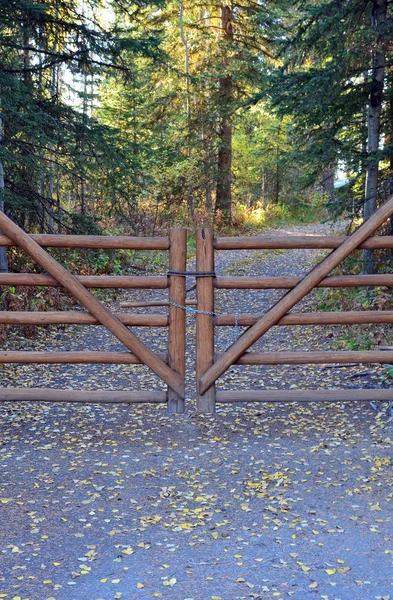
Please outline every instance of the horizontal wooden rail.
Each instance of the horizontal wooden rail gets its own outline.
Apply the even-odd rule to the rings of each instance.
[[[3,233],[11,238],[70,293],[79,301],[81,305],[115,336],[128,350],[132,352],[170,387],[178,394],[183,397],[185,392],[184,379],[181,375],[172,369],[163,361],[132,332],[122,323],[101,303],[89,291],[77,278],[70,273],[20,228],[0,210],[0,228]]]
[[[169,287],[169,279],[165,276],[107,276],[101,275],[99,276],[75,276],[77,280],[87,288],[111,288],[134,289],[164,289]],[[0,273],[0,285],[20,286],[40,286],[61,287],[57,280],[50,275],[42,274],[20,273],[21,274],[9,273]]]
[[[130,352],[110,352],[88,351],[39,352],[31,351],[0,351],[0,363],[37,364],[142,364],[141,360],[134,354]],[[167,354],[158,352],[155,356],[165,362],[167,362]]]
[[[292,364],[321,364],[344,363],[388,363],[393,362],[393,351],[318,351],[314,352],[308,351],[286,352],[252,352],[246,353],[239,357],[235,364],[240,365],[263,365]],[[219,353],[218,356],[222,356],[225,353]]]
[[[375,401],[393,401],[393,389],[347,389],[345,390],[262,390],[216,391],[217,402],[223,403],[236,402],[266,402],[270,403],[277,402],[336,402],[349,401],[353,402],[362,401],[366,402]]]
[[[40,245],[46,247],[77,248],[100,249],[122,249],[145,250],[168,250],[170,246],[169,238],[165,237],[146,237],[124,236],[74,235],[48,234],[32,234],[31,237]],[[4,235],[0,235],[0,246],[16,246],[15,242],[10,238]]]
[[[215,277],[214,284],[217,289],[290,289],[295,287],[302,281],[301,277],[284,276],[282,277],[257,277],[230,276],[226,277]],[[375,275],[357,275],[335,276],[326,277],[314,286],[316,287],[328,288],[337,287],[379,286],[393,286],[393,275],[387,274]]]
[[[133,302],[129,301],[125,301],[120,303],[120,307],[123,308],[149,307],[167,306],[171,306],[168,300],[159,300],[157,301]],[[193,306],[197,305],[197,300],[186,300],[185,305],[189,306]]]
[[[76,324],[81,325],[102,325],[93,316],[87,313],[72,311],[37,311],[33,312],[13,311],[0,311],[0,324],[31,325],[49,325],[51,324],[64,325]],[[114,313],[117,318],[125,325],[130,326],[165,327],[169,325],[169,315],[148,314]]]
[[[298,325],[331,325],[385,323],[393,323],[393,311],[382,310],[380,311],[347,311],[304,313],[290,313],[283,317],[277,324],[281,326]],[[262,316],[262,314],[250,313],[238,314],[238,325],[243,326],[251,326],[257,322]],[[236,325],[236,318],[234,314],[222,314],[214,317],[214,322],[216,326],[232,326]],[[0,323],[2,322],[0,314]]]
[[[218,250],[249,249],[333,249],[338,248],[343,241],[348,238],[341,236],[288,235],[264,235],[260,236],[238,237],[225,237],[215,238],[214,243],[214,248]],[[370,249],[393,248],[393,236],[376,236],[370,238],[358,247],[362,249],[366,248]]]
[[[0,402],[15,402],[20,401],[43,402],[91,403],[167,403],[167,393],[164,391],[115,391],[111,390],[93,391],[65,390],[55,390],[35,388],[4,388],[0,390]]]

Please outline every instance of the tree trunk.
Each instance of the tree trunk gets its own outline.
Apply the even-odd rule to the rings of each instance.
[[[2,160],[0,155],[0,210],[4,212],[4,187],[5,189],[4,180],[4,168]],[[8,263],[7,258],[6,247],[1,246],[0,249],[0,272],[8,272]],[[3,123],[1,105],[1,99],[0,102],[0,147],[2,146],[3,140]]]
[[[386,22],[387,10],[387,0],[372,0],[372,33],[376,35],[375,43],[373,38],[372,65],[372,81],[368,109],[368,165],[366,179],[364,209],[364,220],[368,219],[376,209],[377,192],[378,184],[378,173],[379,161],[378,157],[380,138],[380,127],[383,96],[385,67],[384,28]],[[374,254],[372,250],[363,250],[363,273],[374,273]]]
[[[390,94],[388,105],[388,133],[386,143],[389,147],[389,163],[388,188],[388,195],[393,195],[393,86],[393,70],[390,70],[388,81],[388,87]],[[390,218],[390,235],[393,235],[393,215]],[[393,248],[390,254],[390,259],[393,260]]]
[[[323,180],[322,184],[324,189],[328,196],[329,202],[332,202],[334,199],[334,181],[335,169],[334,165],[329,165],[324,169],[323,176]]]
[[[191,114],[190,91],[189,60],[189,53],[188,42],[184,32],[183,21],[183,12],[184,8],[183,4],[183,0],[180,0],[179,17],[179,24],[180,34],[184,48],[185,56],[185,71],[186,93],[186,106],[187,128],[187,156],[190,160],[192,154],[191,141]],[[189,215],[194,223],[194,196],[193,183],[188,175],[187,188],[187,200]]]
[[[280,142],[281,130],[282,120],[280,120],[278,129],[277,133],[276,156],[276,162],[275,185],[275,203],[278,204],[280,196]]]
[[[49,146],[49,179],[47,201],[48,223],[49,233],[54,234],[54,189],[55,169],[54,160],[55,146],[53,140],[51,140]],[[51,94],[51,99],[53,103],[57,103],[58,87],[58,67],[56,63],[52,66],[51,81],[51,86],[50,90]],[[53,52],[56,56],[58,49],[58,36],[59,32],[58,28],[59,2],[57,0],[55,7],[55,30]]]
[[[83,101],[82,116],[83,124],[82,128],[81,151],[81,177],[80,200],[80,213],[85,216],[86,212],[86,184],[85,155],[85,140],[87,124],[88,100],[87,101],[88,89],[87,91],[88,81],[87,79],[88,75],[86,69],[83,76]]]
[[[220,213],[223,224],[230,224],[231,220],[232,204],[232,127],[231,107],[233,98],[233,83],[231,75],[225,73],[227,64],[225,44],[231,43],[233,39],[232,10],[228,5],[221,5],[221,28],[224,45],[223,49],[224,57],[222,64],[223,74],[219,81],[219,102],[220,120],[218,144],[217,179],[216,193],[215,214]]]

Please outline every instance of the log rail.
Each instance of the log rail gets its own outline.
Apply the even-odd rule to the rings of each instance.
[[[172,229],[168,237],[107,236],[34,234],[29,236],[0,211],[0,246],[18,246],[25,250],[47,273],[0,273],[0,286],[40,286],[63,287],[73,295],[88,312],[76,311],[0,311],[0,324],[7,325],[104,325],[129,350],[124,352],[72,351],[0,351],[0,363],[33,364],[108,364],[129,365],[146,364],[167,384],[167,391],[89,391],[24,388],[19,389],[9,388],[0,389],[0,401],[34,401],[114,403],[120,402],[131,403],[166,403],[169,413],[184,412],[185,348],[185,319],[182,311],[173,308],[168,302],[186,303],[185,278],[176,274],[168,276],[152,276],[73,275],[64,269],[44,248],[82,248],[104,250],[115,249],[169,251],[169,266],[173,271],[186,271],[187,229]],[[88,288],[103,289],[169,289],[169,300],[124,303],[129,309],[153,306],[169,306],[169,314],[112,313],[89,292]],[[138,327],[168,327],[168,351],[164,353],[155,353],[127,328],[131,326]]]
[[[256,250],[269,249],[336,249],[349,237],[337,236],[297,235],[262,235],[260,236],[234,237],[219,237],[214,239],[213,246],[215,250],[237,250],[252,249]],[[359,245],[356,249],[380,249],[393,248],[393,236],[374,236]]]
[[[393,214],[393,196],[373,214],[374,215],[350,236],[282,235],[265,235],[245,237],[214,237],[212,230],[204,229],[197,237],[197,252],[206,256],[213,255],[210,264],[214,265],[214,251],[236,250],[295,249],[328,249],[333,250],[323,261],[303,277],[280,276],[276,277],[220,276],[204,279],[203,295],[197,296],[199,309],[214,312],[214,289],[246,290],[251,289],[277,289],[288,290],[281,299],[265,313],[222,314],[218,312],[211,317],[205,316],[199,331],[197,322],[197,362],[198,363],[198,348],[206,367],[198,370],[198,412],[214,412],[216,402],[334,401],[347,400],[393,400],[393,389],[381,390],[249,390],[245,391],[227,390],[216,390],[216,380],[232,365],[269,365],[371,363],[393,363],[393,352],[380,350],[357,352],[314,352],[310,351],[284,352],[246,352],[250,347],[273,326],[337,325],[393,323],[393,310],[369,311],[346,311],[310,313],[290,312],[297,303],[315,288],[335,288],[369,286],[393,287],[393,274],[335,276],[330,274],[349,254],[360,249],[393,249],[393,236],[373,236],[374,232]],[[235,325],[248,328],[225,353],[214,354],[214,328]],[[209,294],[209,304],[204,301]]]

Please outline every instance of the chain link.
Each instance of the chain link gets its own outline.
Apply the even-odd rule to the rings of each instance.
[[[191,306],[184,306],[177,303],[169,299],[168,301],[170,305],[184,310],[192,314],[203,314],[211,316],[215,316],[217,314],[214,312],[204,311],[190,307]]]
[[[216,316],[217,313],[208,311],[204,311],[188,306],[181,305],[169,299],[169,304],[177,308],[184,310],[189,313],[194,315],[198,314],[202,314],[210,316]],[[235,311],[235,327],[233,331],[232,343],[235,343],[239,337],[240,332],[239,321],[239,313]]]
[[[235,328],[233,331],[233,343],[235,343],[239,337],[240,330],[239,325],[239,313],[237,312],[235,312]]]

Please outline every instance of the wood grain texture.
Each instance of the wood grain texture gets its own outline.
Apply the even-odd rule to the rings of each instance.
[[[169,284],[167,276],[121,276],[91,275],[85,276],[71,275],[86,288],[105,288],[138,289],[166,289]],[[62,285],[55,277],[44,274],[20,273],[0,273],[0,285],[23,286],[43,286],[58,287]]]
[[[169,239],[166,237],[145,237],[123,236],[74,235],[52,234],[32,234],[31,238],[41,246],[48,247],[75,248],[104,249],[124,249],[147,250],[169,250]],[[0,235],[0,246],[13,246],[17,245],[13,239],[4,235]]]
[[[217,391],[217,402],[223,403],[234,402],[265,402],[269,403],[278,402],[350,402],[393,401],[393,389],[352,389],[350,390],[263,390]]]
[[[293,289],[289,291],[271,308],[267,311],[259,321],[252,326],[230,347],[228,351],[215,362],[201,377],[199,381],[199,391],[203,394],[227,369],[231,365],[235,363],[237,359],[265,333],[273,326],[318,284],[356,248],[360,245],[393,214],[393,196],[378,209],[378,210],[335,250],[310,271]]]
[[[148,366],[179,395],[184,394],[184,384],[180,376],[175,372],[159,358],[144,344],[102,304],[89,292],[77,278],[72,275],[29,236],[3,213],[0,210],[0,229],[35,260],[66,289],[103,325],[123,344],[140,359],[142,363]]]
[[[68,324],[91,325],[102,325],[93,315],[77,311],[37,311],[33,312],[15,311],[0,311],[0,324],[35,325],[48,325],[53,324],[64,325]],[[131,326],[158,327],[166,327],[169,323],[169,317],[166,315],[150,314],[113,313],[124,325]]]
[[[169,352],[169,366],[181,376],[185,382],[186,329],[186,311],[169,304],[168,354]],[[187,230],[183,228],[179,228],[170,230],[169,269],[175,271],[186,271],[187,249]],[[169,290],[169,299],[179,305],[184,306],[186,301],[186,277],[172,275],[168,278],[170,283]],[[184,412],[184,397],[177,394],[172,390],[168,388],[168,402],[167,406],[169,414]]]
[[[223,237],[215,238],[214,243],[214,248],[218,250],[253,249],[336,249],[348,238],[343,236],[294,235],[282,235],[266,234],[260,236],[238,237]],[[366,249],[393,248],[393,236],[376,236],[370,238],[358,246],[359,249]]]
[[[385,351],[315,351],[317,352],[306,351],[284,352],[247,352],[237,359],[235,364],[240,365],[267,365],[290,364],[323,364],[346,363],[387,363],[393,361],[393,352]],[[220,358],[224,353],[218,355]]]
[[[18,402],[22,401],[39,402],[95,403],[97,404],[116,403],[166,403],[166,391],[109,391],[105,390],[99,391],[59,390],[54,390],[35,388],[2,388],[0,391],[0,402]]]
[[[216,289],[290,289],[295,287],[302,281],[302,277],[257,277],[235,276],[230,276],[226,277],[217,277],[214,282]],[[393,286],[393,275],[388,274],[356,275],[334,276],[324,278],[314,287],[321,288],[334,288],[366,286]]]
[[[211,413],[215,412],[215,398],[216,392],[214,383],[202,392],[200,391],[199,382],[201,377],[214,363],[214,327],[213,316],[202,314],[196,314],[196,368],[197,390],[197,410],[201,413]],[[196,270],[202,272],[214,272],[213,229],[204,228],[196,231]],[[214,312],[214,296],[213,277],[198,277],[196,280],[197,302],[197,309],[203,311],[210,312]]]
[[[135,354],[128,352],[111,352],[89,351],[65,351],[61,352],[53,351],[44,351],[40,352],[30,351],[0,351],[0,364],[8,363],[29,364],[142,364],[140,359]],[[155,355],[161,360],[167,362],[167,357],[165,353],[160,353]]]
[[[133,302],[129,301],[121,302],[120,304],[120,308],[126,308],[147,307],[170,306],[169,302],[166,300],[158,301],[141,301],[137,302],[137,301]],[[186,300],[184,305],[190,306],[194,306],[198,303],[196,300]]]
[[[393,311],[382,310],[380,311],[340,311],[307,313],[290,313],[281,318],[276,325],[282,326],[309,325],[337,324],[341,325],[348,324],[393,323]],[[241,326],[252,326],[264,315],[253,313],[238,314],[238,324]],[[236,322],[234,314],[223,314],[215,316],[214,320],[215,326],[234,326]]]

